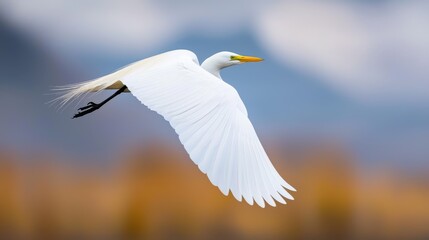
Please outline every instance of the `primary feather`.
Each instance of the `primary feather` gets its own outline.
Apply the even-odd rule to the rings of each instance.
[[[285,189],[296,191],[276,171],[263,148],[247,115],[247,111],[237,91],[230,85],[201,67],[195,54],[186,50],[177,50],[165,53],[134,63],[115,72],[95,80],[79,84],[67,86],[62,89],[68,92],[61,97],[64,103],[87,92],[111,88],[117,88],[126,85],[131,93],[145,105],[163,116],[175,130],[193,162],[198,165],[199,169],[206,174],[212,183],[220,189],[223,194],[228,195],[230,190],[233,196],[240,202],[243,196],[247,203],[252,205],[254,201],[263,208],[266,202],[275,207],[275,200],[285,205],[285,198],[294,199]]]

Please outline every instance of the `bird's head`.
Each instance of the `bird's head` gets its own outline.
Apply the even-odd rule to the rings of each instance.
[[[223,51],[221,52],[217,53],[211,57],[215,57],[213,58],[218,59],[219,62],[224,64],[225,66],[226,67],[234,65],[236,65],[249,62],[258,62],[263,61],[263,59],[258,57],[250,56],[246,56],[231,52],[225,51]]]
[[[224,68],[227,67],[244,63],[251,62],[258,62],[263,61],[263,59],[258,57],[250,56],[246,56],[231,52],[226,51],[222,51],[222,52],[217,53],[208,58],[203,62],[201,66],[216,76],[219,76],[219,71]]]

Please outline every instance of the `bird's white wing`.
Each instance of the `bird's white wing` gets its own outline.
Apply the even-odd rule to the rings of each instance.
[[[254,200],[261,207],[265,206],[264,200],[271,205],[275,206],[274,199],[284,204],[283,196],[289,199],[294,199],[284,188],[294,191],[294,188],[284,181],[273,166],[263,148],[247,115],[246,109],[236,90],[228,84],[209,73],[199,66],[195,54],[189,51],[181,50],[157,56],[155,64],[144,64],[122,77],[121,81],[125,84],[133,95],[139,99],[142,103],[163,116],[175,130],[190,157],[199,167],[202,172],[207,174],[211,182],[216,186],[227,196],[230,190],[235,198],[241,202],[242,196],[251,206]]]

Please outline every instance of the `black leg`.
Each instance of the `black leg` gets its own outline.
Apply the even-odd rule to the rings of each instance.
[[[86,106],[78,109],[78,113],[73,116],[73,119],[76,118],[83,116],[92,112],[98,109],[112,99],[118,95],[123,92],[128,88],[125,85],[118,90],[112,95],[103,101],[101,103],[97,104],[93,102],[89,102]]]

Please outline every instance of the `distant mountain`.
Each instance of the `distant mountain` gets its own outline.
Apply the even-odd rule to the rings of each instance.
[[[77,76],[76,72],[71,71],[61,59],[51,53],[47,49],[43,49],[41,44],[26,34],[12,27],[0,19],[0,46],[1,50],[0,59],[0,67],[1,79],[0,84],[7,87],[32,88],[36,87],[41,89],[42,85],[47,84],[64,84],[70,81],[73,75]]]
[[[223,79],[237,89],[247,106],[250,117],[263,141],[273,140],[286,144],[296,141],[301,145],[317,143],[332,142],[357,154],[359,160],[366,163],[370,162],[396,164],[407,167],[426,165],[429,158],[429,110],[420,106],[410,107],[381,105],[377,106],[358,103],[325,85],[318,75],[310,72],[304,72],[276,61],[262,48],[255,37],[248,32],[239,32],[232,36],[216,38],[195,34],[190,34],[160,49],[155,49],[150,52],[139,52],[132,55],[118,55],[114,53],[96,53],[86,51],[75,55],[76,59],[67,59],[61,54],[45,48],[43,44],[10,26],[5,22],[0,20],[0,74],[0,107],[2,112],[0,120],[0,148],[10,148],[25,152],[52,150],[62,154],[74,154],[83,157],[96,155],[101,158],[117,155],[133,146],[156,140],[161,140],[180,145],[175,133],[162,117],[144,107],[135,99],[129,95],[122,95],[101,110],[87,117],[76,120],[70,119],[77,107],[86,104],[88,99],[73,104],[62,112],[58,112],[44,103],[56,97],[48,94],[52,86],[77,82],[108,73],[128,63],[162,52],[179,48],[192,50],[199,56],[200,62],[215,52],[226,50],[248,55],[255,55],[265,58],[264,62],[256,64],[246,64],[226,69],[222,72]],[[109,94],[103,93],[90,99],[96,102]]]
[[[62,85],[73,82],[73,79],[79,79],[79,73],[71,68],[61,59],[53,54],[35,39],[11,26],[0,18],[0,47],[1,51],[0,58],[0,107],[1,111],[0,124],[0,130],[1,134],[0,143],[0,148],[9,148],[14,149],[23,153],[44,151],[57,141],[58,135],[58,128],[66,128],[66,126],[59,126],[57,122],[59,116],[54,107],[50,108],[46,103],[56,97],[49,91],[53,86]],[[59,146],[52,146],[56,149]]]
[[[423,106],[376,105],[356,102],[348,97],[326,85],[319,75],[303,71],[273,60],[261,46],[253,35],[243,32],[227,38],[200,37],[193,35],[188,36],[162,50],[185,48],[195,51],[202,61],[213,53],[224,50],[235,51],[239,53],[260,56],[265,58],[265,62],[253,65],[247,64],[237,67],[225,69],[222,74],[225,81],[236,87],[247,106],[250,116],[260,135],[270,138],[275,136],[280,142],[282,138],[288,142],[303,139],[311,145],[315,142],[332,142],[340,145],[356,154],[358,159],[367,164],[372,162],[376,164],[385,162],[389,164],[412,168],[423,165],[427,166],[429,157],[429,109]]]

